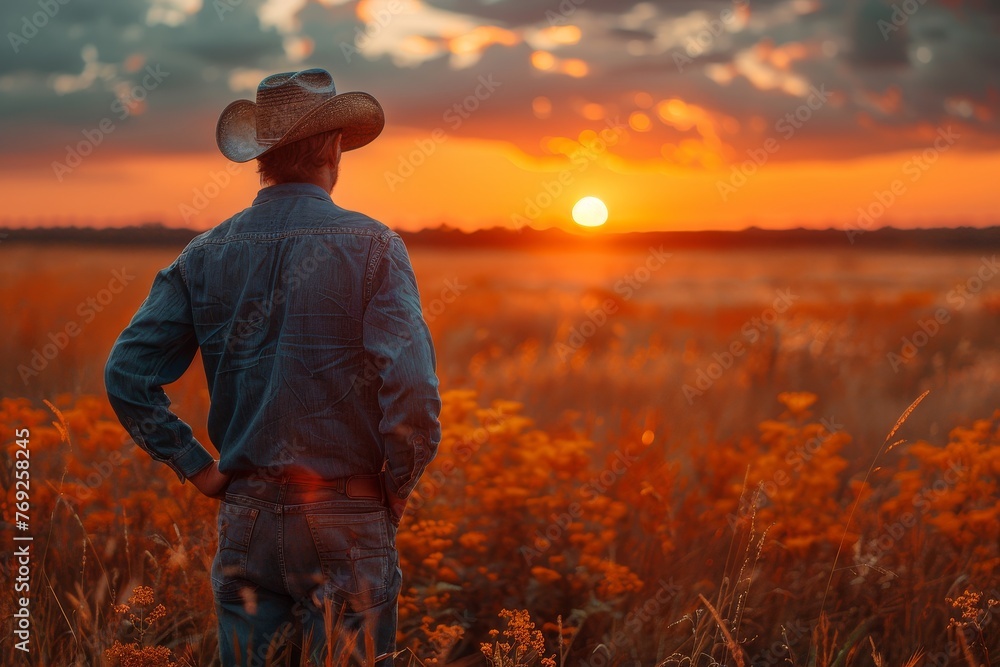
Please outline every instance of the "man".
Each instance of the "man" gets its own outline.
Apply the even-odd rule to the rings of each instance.
[[[372,96],[359,92],[338,94],[328,71],[313,69],[269,76],[257,87],[256,102],[238,100],[224,110],[217,125],[217,142],[224,156],[239,163],[257,158],[262,187],[251,206],[193,240],[169,266],[157,274],[148,297],[112,349],[105,373],[109,401],[137,444],[207,496],[221,499],[218,548],[211,573],[219,624],[220,654],[224,665],[263,665],[269,648],[282,647],[292,659],[303,647],[314,662],[351,653],[355,662],[390,661],[395,647],[397,599],[402,584],[394,537],[408,497],[440,442],[440,402],[433,349],[408,256],[399,235],[367,216],[338,207],[331,200],[342,152],[362,147],[377,137],[385,124],[382,108]],[[210,393],[209,436],[220,454],[217,461],[193,436],[191,428],[171,412],[162,386],[180,378],[200,348]]]

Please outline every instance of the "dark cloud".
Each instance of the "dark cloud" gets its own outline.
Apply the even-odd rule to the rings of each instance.
[[[189,28],[175,29],[164,26],[157,26],[157,32],[162,33],[156,41],[179,54],[185,54],[201,61],[203,65],[225,69],[237,67],[257,67],[281,62],[284,57],[281,35],[273,28],[263,30],[257,17],[253,12],[238,10],[228,13],[220,20],[212,4],[207,3]]]
[[[851,39],[850,59],[863,66],[907,66],[909,62],[907,51],[910,42],[907,22],[895,22],[894,13],[902,11],[897,7],[893,8],[880,0],[865,0],[849,19],[849,27]],[[909,16],[902,12],[901,17]]]
[[[734,6],[734,2],[727,0],[542,0],[502,0],[495,2],[479,0],[427,0],[427,4],[443,9],[482,17],[506,26],[517,26],[532,25],[539,22],[552,23],[572,22],[581,11],[602,14],[620,14],[627,13],[638,5],[647,5],[667,14],[680,15],[695,11],[703,11],[715,14]],[[755,7],[769,7],[782,0],[748,0]]]

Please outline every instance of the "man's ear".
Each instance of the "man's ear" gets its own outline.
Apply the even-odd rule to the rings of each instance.
[[[332,148],[336,162],[339,163],[342,153],[342,131],[337,131],[332,146]]]

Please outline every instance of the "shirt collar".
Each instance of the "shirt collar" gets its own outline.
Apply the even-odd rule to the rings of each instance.
[[[332,203],[330,194],[317,185],[308,183],[295,183],[284,183],[263,188],[259,192],[252,205],[255,205],[282,198],[306,196],[320,198]]]

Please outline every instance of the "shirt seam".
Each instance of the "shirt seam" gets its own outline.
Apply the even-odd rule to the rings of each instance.
[[[387,249],[394,239],[399,238],[397,234],[391,231],[376,240],[382,242],[376,246],[368,265],[365,277],[365,293],[363,294],[364,306],[362,315],[363,320],[369,304],[374,295],[374,280],[375,274],[384,256]]]
[[[318,186],[312,184],[300,183],[284,183],[272,186],[260,190],[250,206],[252,206],[282,199],[306,197],[317,199],[329,203],[334,203],[331,194]],[[265,190],[272,190],[262,195]]]
[[[221,245],[233,241],[259,241],[264,242],[277,241],[292,237],[331,234],[353,234],[375,238],[379,238],[385,235],[394,233],[355,227],[342,227],[334,228],[327,227],[323,228],[311,228],[268,233],[256,232],[246,232],[230,235],[220,238],[208,238],[192,242],[187,249],[199,248],[208,245]]]
[[[185,249],[178,257],[177,263],[182,283],[184,287],[188,292],[188,300],[190,304],[190,286],[188,282],[186,268],[187,250]]]

